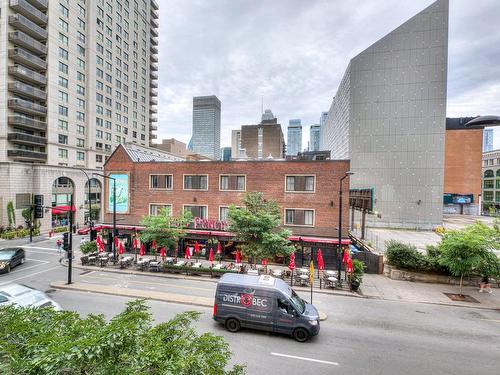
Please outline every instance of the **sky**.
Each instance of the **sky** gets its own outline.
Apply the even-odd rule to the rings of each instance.
[[[354,0],[160,0],[158,141],[164,138],[174,138],[188,143],[192,132],[192,96],[215,95],[222,101],[221,126],[221,147],[230,145],[231,130],[246,124],[260,123],[262,99],[265,108],[271,109],[282,125],[285,135],[289,119],[301,118],[303,128],[303,149],[307,146],[310,125],[318,123],[322,110],[327,112],[350,59],[362,51],[433,2],[429,0]],[[493,114],[500,115],[500,33],[498,27],[500,0],[450,0],[447,117],[455,117]],[[495,130],[494,147],[500,149],[500,127]]]

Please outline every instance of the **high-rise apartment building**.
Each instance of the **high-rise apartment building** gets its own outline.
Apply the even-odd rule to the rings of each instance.
[[[320,150],[321,140],[321,126],[317,124],[315,125],[311,125],[310,127],[310,131],[309,150],[307,151],[318,151]]]
[[[323,132],[324,141],[327,149],[332,151],[331,159],[350,159],[352,175],[350,181],[350,188],[373,188],[374,209],[379,215],[369,215],[370,225],[427,229],[442,225],[446,106],[449,0],[438,0],[372,45],[351,60],[332,103]]]
[[[0,158],[2,174],[13,176],[16,170],[29,168],[31,175],[22,174],[6,180],[8,194],[0,194],[4,200],[16,200],[14,192],[25,189],[27,194],[41,194],[45,196],[45,205],[63,205],[73,194],[75,204],[84,202],[83,188],[79,196],[78,185],[85,185],[86,177],[77,168],[99,171],[118,144],[126,142],[149,146],[151,139],[155,138],[156,122],[158,54],[158,3],[154,0],[73,0],[69,1],[27,0],[0,0],[1,18],[0,53],[3,57],[0,64]],[[50,192],[53,182],[59,176],[69,179],[65,185],[72,187],[64,200]],[[55,189],[63,190],[58,182]],[[76,219],[83,224],[83,213],[80,220]]]
[[[494,129],[484,129],[483,132],[483,152],[489,152],[493,150],[493,149]]]
[[[296,155],[300,152],[302,152],[302,128],[300,119],[290,119],[289,123],[287,135],[288,142],[287,143],[287,155]]]
[[[221,116],[221,101],[214,95],[210,96],[193,97],[193,132],[191,142],[193,152],[203,155],[213,160],[220,160],[220,138]]]
[[[325,149],[324,141],[322,136],[324,131],[323,130],[328,116],[328,112],[322,112],[320,118],[319,122],[320,128],[320,149],[323,150]]]

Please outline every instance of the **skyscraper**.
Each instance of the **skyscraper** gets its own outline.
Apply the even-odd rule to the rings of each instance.
[[[316,124],[317,125],[311,125],[310,128],[310,133],[309,150],[307,151],[319,151],[320,149],[320,143],[321,129],[320,125]]]
[[[493,150],[493,143],[494,133],[494,129],[484,129],[483,132],[483,152],[489,152]]]
[[[302,152],[302,128],[300,119],[290,119],[289,123],[287,135],[288,142],[287,143],[287,155],[295,156],[300,152]]]
[[[85,199],[83,187],[87,181],[81,171],[73,168],[100,170],[117,145],[126,141],[146,146],[155,138],[158,70],[158,4],[156,0],[140,1],[63,1],[57,2],[45,0],[0,0],[1,16],[0,52],[3,57],[0,63],[0,159],[0,174],[5,190],[0,193],[0,207],[10,200],[17,201],[17,194],[44,194],[46,205],[65,204],[73,194],[75,206],[83,205]],[[83,214],[78,211],[76,220],[83,224]],[[51,221],[46,216],[42,222],[42,229]],[[4,223],[3,210],[0,210],[0,224]],[[17,205],[16,216],[20,213],[22,205]],[[57,179],[64,175],[64,184]],[[51,192],[53,184],[58,193]],[[97,182],[89,182],[93,186],[97,186]],[[16,162],[31,163],[22,165]]]
[[[350,159],[352,175],[350,181],[350,188],[374,188],[374,211],[379,212],[379,217],[368,217],[371,225],[429,229],[442,224],[447,72],[449,0],[438,0],[353,58],[348,66],[331,106],[323,132],[325,144],[332,153],[332,159]]]
[[[270,109],[266,109],[262,115],[261,121],[269,121],[274,119],[275,117],[271,110]]]
[[[320,118],[319,122],[320,128],[320,146],[319,146],[321,150],[325,150],[326,148],[324,144],[323,134],[324,132],[324,127],[328,116],[328,112],[322,112]]]
[[[193,97],[193,124],[192,147],[192,151],[210,158],[214,160],[220,160],[220,138],[221,116],[221,101],[214,95],[210,96]]]

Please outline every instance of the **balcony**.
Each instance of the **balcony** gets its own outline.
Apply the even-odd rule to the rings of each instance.
[[[156,19],[160,18],[159,17],[159,12],[152,7],[151,8],[151,18]]]
[[[151,97],[150,100],[150,105],[158,105],[158,100],[155,98]]]
[[[43,75],[36,72],[28,68],[18,65],[14,66],[9,66],[8,69],[9,74],[18,78],[22,80],[37,84],[43,85],[47,85],[47,78]]]
[[[29,3],[39,9],[44,11],[47,10],[48,6],[48,0],[27,0]]]
[[[157,80],[158,78],[158,74],[152,71],[151,70],[150,75],[151,80]]]
[[[47,157],[47,154],[42,152],[38,152],[25,150],[15,149],[17,150],[8,150],[7,153],[8,156],[17,160],[32,161],[37,161],[42,162],[46,161]]]
[[[159,36],[158,31],[158,29],[156,28],[150,28],[150,32],[153,37],[157,37]]]
[[[150,113],[157,113],[158,111],[159,110],[155,107],[150,106],[150,110],[149,108]]]
[[[42,70],[47,70],[47,62],[44,60],[23,49],[19,47],[9,49],[8,54],[10,58],[16,62],[23,64],[35,69]]]
[[[150,21],[152,27],[155,28],[159,28],[159,23],[157,19],[153,18],[151,18]]]
[[[30,130],[45,131],[47,130],[47,126],[46,122],[35,120],[18,115],[14,115],[12,116],[8,116],[8,124],[13,126],[25,128]]]
[[[40,146],[44,146],[47,144],[47,140],[45,137],[35,136],[28,134],[17,132],[9,132],[8,135],[8,140],[14,143],[32,145]]]
[[[47,54],[47,46],[39,42],[30,36],[21,31],[15,31],[13,32],[9,32],[9,40],[13,43],[26,49],[38,54],[43,54],[43,55]]]
[[[39,40],[46,40],[48,37],[48,32],[43,28],[39,26],[25,17],[19,14],[9,15],[9,24],[18,30],[20,30],[26,33]]]
[[[150,123],[157,122],[158,120],[158,118],[153,116],[154,115],[150,115],[149,120]]]
[[[151,36],[150,40],[152,45],[157,46],[158,46],[158,38],[156,37]]]
[[[150,58],[153,63],[157,63],[158,61],[158,55],[156,54],[152,54],[151,53]]]
[[[17,98],[12,98],[8,100],[8,107],[12,109],[17,111],[34,115],[43,116],[47,115],[47,107],[21,99]]]
[[[158,54],[158,47],[151,45],[150,44],[150,49],[151,53],[156,54]]]
[[[153,133],[150,133],[149,135],[150,139],[157,139],[157,135]]]
[[[42,12],[32,5],[25,0],[10,0],[10,8],[28,18],[35,23],[39,25],[46,25],[48,21],[47,15]]]
[[[36,99],[45,101],[47,97],[47,93],[43,90],[41,90],[32,86],[21,82],[16,81],[14,82],[8,82],[8,90],[23,96],[27,96]]]
[[[150,131],[156,131],[158,130],[158,126],[156,125],[151,124],[150,127]]]
[[[150,87],[153,88],[158,88],[158,84],[157,81],[150,81]]]
[[[154,97],[158,96],[158,90],[151,88],[150,89],[150,96],[156,96]]]
[[[151,5],[152,9],[157,10],[159,9],[159,6],[157,2],[155,1],[157,0],[151,0]]]
[[[152,63],[150,65],[150,70],[153,71],[158,71],[158,64]]]

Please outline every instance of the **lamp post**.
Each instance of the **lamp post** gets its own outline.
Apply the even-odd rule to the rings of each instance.
[[[80,169],[85,175],[87,177],[88,191],[88,200],[89,220],[89,241],[92,237],[92,233],[93,225],[91,211],[91,188],[90,179],[87,173],[82,169]]]
[[[113,229],[112,242],[113,258],[113,262],[116,263],[116,248],[115,244],[116,228],[116,178],[105,175],[104,174],[94,173],[94,174],[113,181]]]
[[[344,255],[344,249],[341,254],[342,244],[341,245],[342,236],[342,193],[343,195],[342,184],[343,180],[349,176],[354,174],[353,172],[347,171],[344,176],[341,177],[339,183],[339,207],[338,230],[338,255],[337,253],[338,259],[338,281],[340,284],[341,278],[341,268]]]

